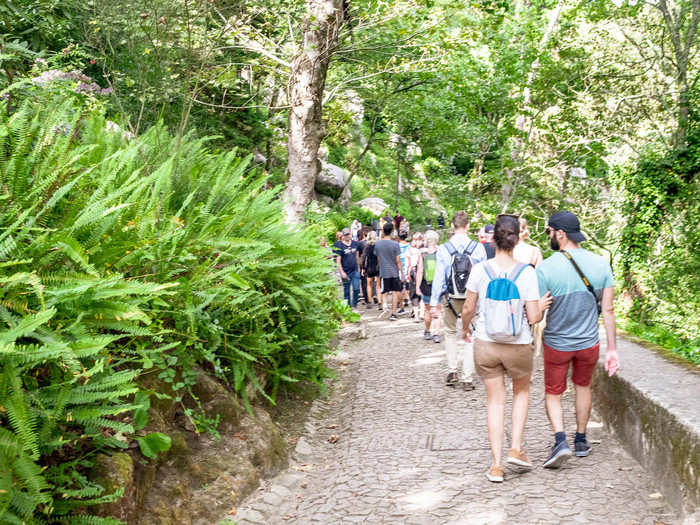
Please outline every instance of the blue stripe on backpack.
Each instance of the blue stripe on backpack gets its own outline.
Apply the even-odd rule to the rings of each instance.
[[[528,265],[518,263],[508,276],[497,277],[497,274],[489,264],[485,261],[484,268],[489,281],[486,292],[481,313],[484,317],[485,329],[488,337],[497,342],[508,342],[516,340],[520,336],[524,322],[524,313],[525,303],[520,294],[515,282],[523,271]]]

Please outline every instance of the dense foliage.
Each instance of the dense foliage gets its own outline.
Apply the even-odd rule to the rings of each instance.
[[[207,148],[207,140],[188,136],[181,142],[159,125],[132,139],[105,119],[94,97],[91,105],[61,90],[19,86],[13,88],[14,97],[25,100],[11,113],[0,113],[0,181],[2,205],[0,213],[0,337],[2,366],[0,424],[0,509],[4,523],[19,523],[35,515],[54,522],[78,507],[104,501],[105,495],[85,478],[91,452],[108,447],[126,447],[134,431],[130,412],[138,406],[130,403],[139,375],[154,374],[170,384],[179,401],[184,400],[200,365],[213,372],[246,400],[250,385],[272,400],[281,382],[307,380],[319,382],[325,375],[323,360],[336,320],[335,288],[317,238],[309,231],[292,231],[282,222],[276,189],[263,190],[264,180],[246,169],[247,163],[234,152],[216,153]],[[207,418],[187,410],[195,425]],[[86,517],[75,517],[72,522],[85,523]]]
[[[303,24],[308,1],[113,0],[7,0],[0,3],[0,507],[3,521],[96,522],[75,510],[111,498],[87,479],[92,452],[145,439],[132,417],[149,402],[135,384],[146,373],[168,383],[181,402],[200,367],[216,375],[244,398],[254,389],[272,399],[281,383],[324,378],[323,357],[340,312],[326,257],[317,244],[356,218],[368,224],[374,216],[359,207],[315,202],[306,210],[307,228],[291,231],[281,222],[281,187],[286,181],[292,63],[311,24]],[[613,261],[618,281],[618,309],[626,329],[663,344],[692,361],[700,362],[700,271],[697,84],[700,73],[697,1],[547,0],[541,1],[347,0],[323,89],[323,120],[314,132],[323,139],[321,158],[346,170],[353,201],[378,196],[418,227],[461,208],[471,213],[474,231],[503,211],[522,214],[530,220],[533,240],[545,248],[544,224],[551,211],[569,208],[580,216],[591,247]],[[185,410],[197,428],[214,431],[215,416],[197,413],[194,399]]]

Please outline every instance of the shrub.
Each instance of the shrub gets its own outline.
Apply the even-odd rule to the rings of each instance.
[[[98,105],[76,97],[31,89],[17,111],[0,113],[0,361],[0,520],[4,523],[43,522],[80,523],[115,523],[111,519],[89,518],[78,508],[116,498],[87,479],[90,453],[111,447],[126,447],[133,434],[131,412],[140,405],[130,401],[138,389],[134,381],[143,373],[155,373],[171,384],[179,402],[184,400],[197,366],[205,366],[247,400],[248,387],[256,388],[272,401],[281,382],[320,381],[325,377],[324,357],[337,322],[336,291],[327,262],[311,230],[290,230],[283,222],[278,190],[264,190],[262,182],[234,152],[212,152],[205,139],[173,137],[160,125],[129,141],[117,127],[108,123]]]

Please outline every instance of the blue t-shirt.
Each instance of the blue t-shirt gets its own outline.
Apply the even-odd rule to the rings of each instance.
[[[596,302],[571,263],[562,253],[557,252],[543,261],[537,268],[540,296],[545,295],[547,291],[551,292],[553,301],[547,316],[547,321],[543,336],[545,345],[560,351],[575,351],[592,347],[599,342],[598,312]],[[599,301],[602,296],[602,289],[614,286],[614,282],[611,267],[603,257],[582,248],[567,250],[593,286]]]
[[[348,274],[358,271],[356,256],[358,249],[358,241],[351,241],[350,246],[341,241],[338,241],[333,244],[333,250],[335,255],[341,257],[341,266],[344,272]]]

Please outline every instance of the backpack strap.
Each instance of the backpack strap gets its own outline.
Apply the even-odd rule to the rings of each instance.
[[[489,281],[493,280],[495,277],[495,272],[493,272],[493,270],[487,262],[485,262],[484,265],[484,269],[486,274],[489,279]]]
[[[478,244],[476,241],[473,240],[472,239],[467,247],[466,253],[470,256],[475,250]]]
[[[464,251],[458,251],[454,245],[449,241],[445,243],[445,247],[448,251],[448,252],[451,257],[458,253],[462,254],[467,253],[465,254],[470,255],[475,250],[476,246],[475,240],[471,242]],[[469,248],[473,242],[474,246],[471,250]]]
[[[521,274],[529,264],[518,263],[512,271],[510,276],[508,277],[511,281],[515,282]]]

